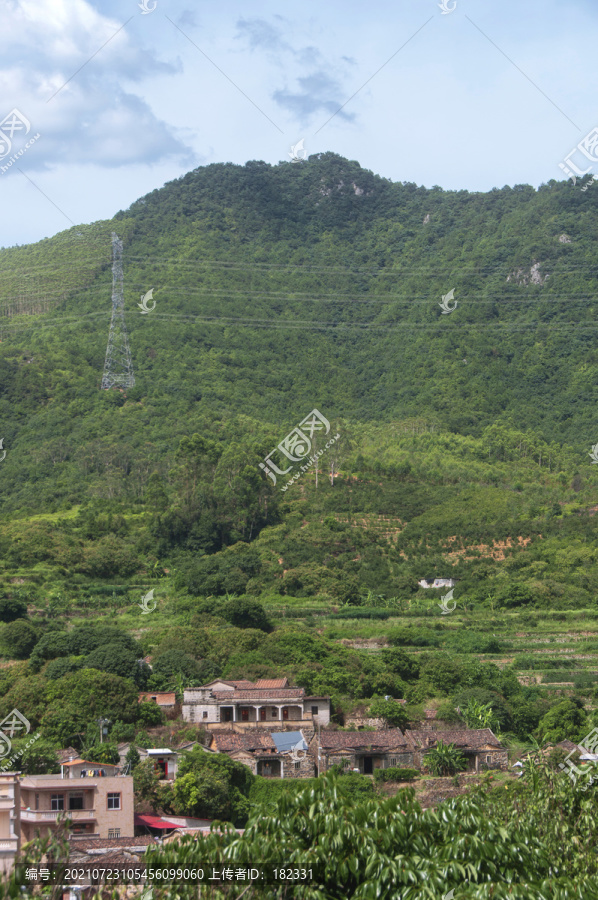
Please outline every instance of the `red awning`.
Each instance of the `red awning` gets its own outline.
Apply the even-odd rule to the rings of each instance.
[[[160,830],[171,830],[181,827],[160,817],[141,814],[135,814],[134,819],[135,825],[141,825]]]

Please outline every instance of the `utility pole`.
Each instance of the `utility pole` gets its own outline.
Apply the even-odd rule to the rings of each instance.
[[[112,232],[112,257],[113,261],[112,272],[112,314],[101,389],[109,389],[115,386],[126,388],[133,387],[135,383],[131,354],[125,322],[124,313],[123,268],[122,256],[123,244],[116,234]]]
[[[107,729],[104,729],[104,726],[111,724],[111,720],[106,719],[101,717],[97,720],[100,727],[100,743],[103,743],[103,735],[105,730],[107,735]]]

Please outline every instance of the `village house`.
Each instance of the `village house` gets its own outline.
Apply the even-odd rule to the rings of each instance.
[[[384,730],[351,732],[337,731],[322,731],[319,736],[315,734],[310,743],[310,752],[317,762],[319,773],[325,773],[332,765],[341,765],[349,771],[357,771],[366,775],[372,775],[375,769],[394,767],[413,767],[413,747],[398,728]]]
[[[431,577],[418,581],[418,585],[424,589],[435,588],[453,588],[457,582],[453,579],[449,578],[435,578]]]
[[[133,805],[133,777],[117,775],[118,767],[93,763],[78,759],[61,765],[61,775],[23,775],[20,780],[20,818],[21,840],[26,843],[38,834],[45,836],[54,831],[59,817],[68,817],[72,822],[70,832],[107,838],[129,837],[134,834]]]
[[[21,827],[20,822],[20,777],[18,773],[12,772],[2,772],[0,776],[0,873],[5,875],[11,872],[15,858],[20,848]]]
[[[300,778],[313,777],[315,773],[314,759],[308,752],[308,745],[301,731],[267,732],[254,730],[241,733],[228,730],[212,732],[210,749],[220,753],[225,753],[231,758],[248,766],[254,774],[266,777],[289,778]]]
[[[505,771],[508,769],[508,750],[501,745],[490,728],[483,729],[407,730],[404,736],[413,750],[414,767],[422,770],[426,753],[437,746],[438,741],[448,744],[453,744],[465,757],[467,761],[467,771],[477,772],[485,768],[499,768]]]
[[[186,741],[173,748],[148,748],[136,747],[141,761],[149,758],[153,761],[155,771],[159,773],[161,780],[176,780],[181,755],[190,750],[196,745],[201,747],[207,752],[211,752],[196,741]],[[126,760],[131,744],[130,742],[122,742],[117,745],[121,768],[128,764]]]
[[[161,709],[174,709],[176,704],[176,696],[175,692],[140,692],[138,696],[139,702],[155,702]]]
[[[287,678],[257,680],[257,682],[216,680],[206,685],[184,690],[183,717],[185,721],[203,726],[210,730],[221,728],[225,722],[233,730],[239,725],[238,731],[248,727],[304,727],[326,726],[330,720],[330,697],[308,697],[303,687],[290,687]]]
[[[479,772],[482,768],[508,768],[508,752],[500,743],[490,729],[466,729],[434,731],[430,729],[408,730],[403,734],[399,728],[385,730],[352,732],[332,731],[322,731],[319,736],[315,733],[310,744],[310,752],[317,761],[319,755],[319,772],[325,772],[333,765],[341,765],[347,769],[370,775],[378,768],[405,767],[423,770],[426,753],[436,747],[440,739],[446,744],[452,743],[466,757],[469,771]]]

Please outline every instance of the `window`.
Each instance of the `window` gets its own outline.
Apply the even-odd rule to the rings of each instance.
[[[311,712],[312,716],[317,716],[318,714],[318,706],[312,706],[311,708]]]
[[[486,758],[486,763],[491,763],[492,761],[492,757],[489,755],[487,755]]]
[[[121,834],[121,829],[119,828],[108,829],[108,837],[109,839],[114,838],[120,838]]]
[[[35,809],[38,810],[39,808],[39,795],[37,792],[35,795]]]
[[[278,710],[274,708],[272,710],[272,716],[273,718],[277,718],[278,716]]]
[[[391,767],[396,767],[397,765],[397,759],[395,758],[390,758],[388,761],[388,766]]]
[[[202,716],[205,719],[209,718],[208,717],[208,713],[207,711],[203,711]]]
[[[121,793],[107,793],[107,810],[121,810]]]
[[[299,771],[301,764],[300,762],[295,762],[294,765],[294,769]]]
[[[55,794],[51,796],[51,811],[60,811],[64,810],[64,795],[60,794],[61,795]]]
[[[241,710],[241,720],[245,722],[249,720],[249,710],[245,708]]]
[[[151,696],[151,700],[157,702],[157,696]]]
[[[81,810],[84,808],[83,799],[83,794],[69,795],[69,810]]]

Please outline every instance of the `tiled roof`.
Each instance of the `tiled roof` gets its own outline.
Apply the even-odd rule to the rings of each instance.
[[[82,837],[72,835],[69,839],[71,850],[88,853],[97,850],[105,849],[108,850],[118,848],[143,848],[155,843],[154,837],[149,835],[137,837],[125,837],[108,839],[104,838]]]
[[[67,747],[57,752],[57,757],[60,764],[64,763],[69,761],[70,758],[74,759],[79,757],[79,752],[71,747]]]
[[[463,749],[480,749],[486,747],[504,749],[490,728],[485,729],[469,729],[447,730],[438,731],[434,730],[417,731],[411,730],[406,731],[406,739],[419,749],[425,749],[435,746],[440,739],[446,744],[452,743],[457,747]]]
[[[303,699],[305,692],[303,688],[283,688],[279,689],[264,689],[242,690],[237,689],[232,691],[213,691],[214,698],[218,700],[244,700],[250,702],[271,699]]]
[[[242,733],[230,732],[218,732],[213,734],[213,745],[219,752],[230,752],[236,750],[244,750],[249,751],[266,749],[271,750],[276,750],[276,745],[269,733],[251,732]]]
[[[286,688],[288,685],[288,679],[285,677],[281,678],[273,679],[259,679],[255,684],[256,687],[262,689],[269,689]]]
[[[337,731],[322,731],[320,735],[320,745],[322,749],[331,750],[376,748],[385,749],[404,748],[408,745],[405,737],[399,728],[380,731],[341,732]]]
[[[139,701],[150,699],[154,697],[157,699],[155,701],[158,706],[163,705],[174,705],[176,701],[176,696],[175,692],[140,692],[138,697]]]

